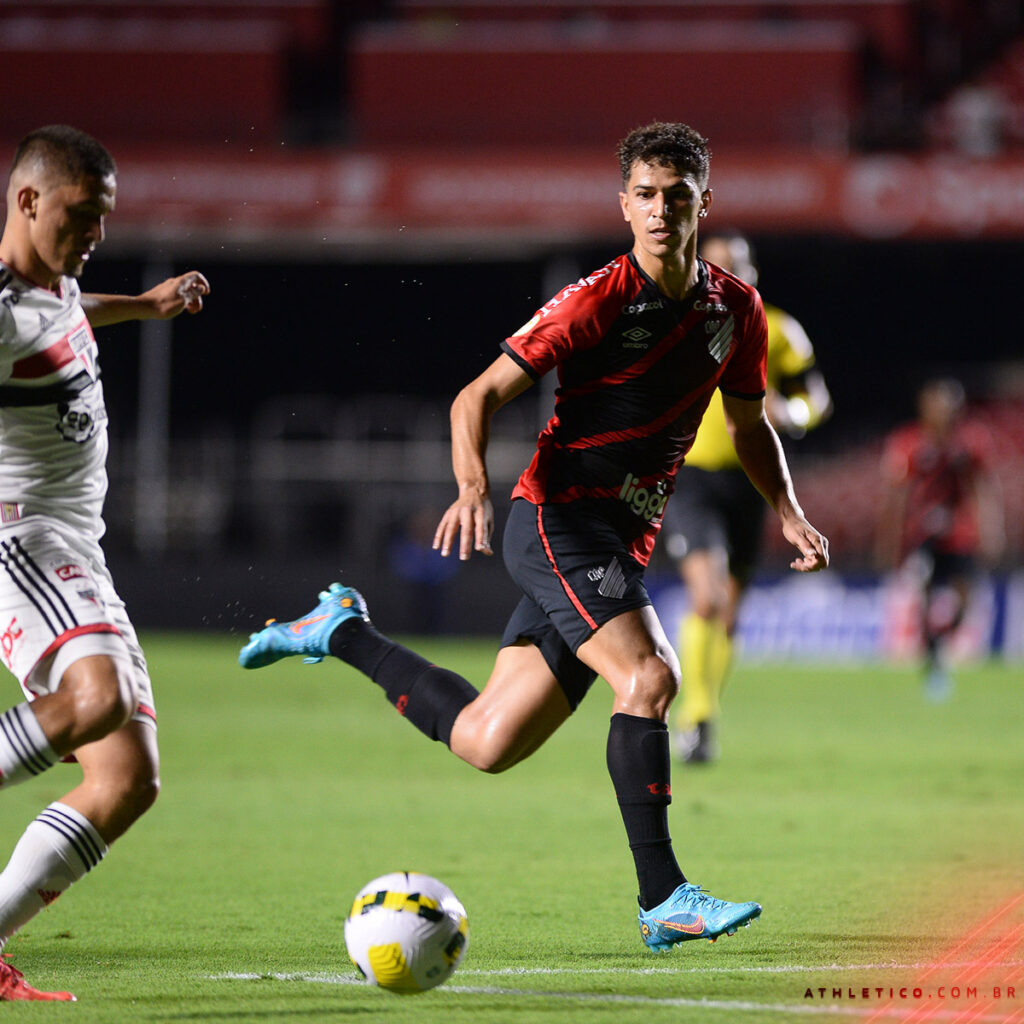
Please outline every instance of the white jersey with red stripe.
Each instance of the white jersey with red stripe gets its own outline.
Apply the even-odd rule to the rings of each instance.
[[[71,277],[63,277],[56,292],[37,286],[0,262],[0,522],[35,514],[46,514],[67,523],[84,539],[98,540],[103,535],[102,507],[106,492],[107,418],[97,362],[97,345],[81,303],[79,283]]]

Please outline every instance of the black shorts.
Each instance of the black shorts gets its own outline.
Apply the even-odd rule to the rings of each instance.
[[[566,695],[574,711],[596,678],[596,673],[577,658],[575,653],[600,625],[625,612],[652,604],[643,581],[644,567],[627,553],[627,544],[596,510],[579,502],[565,505],[536,505],[519,498],[512,505],[504,533],[503,554],[508,571],[524,593],[503,634],[501,647],[511,646],[523,638],[537,645]]]
[[[703,551],[721,548],[728,553],[730,574],[744,584],[748,583],[758,563],[763,533],[766,502],[741,469],[706,470],[683,465],[677,476],[675,490],[665,510],[662,529],[667,549],[673,557],[679,558],[692,551]]]
[[[937,547],[933,542],[925,542],[918,551],[923,563],[923,577],[926,586],[945,586],[958,581],[971,580],[977,575],[977,562],[974,556],[968,553],[947,551]]]

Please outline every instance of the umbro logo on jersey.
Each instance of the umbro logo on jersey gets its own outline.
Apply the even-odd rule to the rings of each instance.
[[[708,343],[708,350],[711,355],[719,364],[723,363],[730,351],[733,337],[734,323],[734,316],[730,315],[724,322],[716,320],[710,320],[705,323],[705,329],[709,334],[713,334]]]
[[[625,344],[624,347],[631,348],[646,348],[649,346],[645,343],[645,339],[652,337],[651,332],[639,327],[634,327],[627,331],[623,332],[622,336],[628,340],[630,344]]]
[[[53,321],[46,317],[43,313],[39,313],[39,325],[40,333],[43,333],[49,329],[52,325]]]

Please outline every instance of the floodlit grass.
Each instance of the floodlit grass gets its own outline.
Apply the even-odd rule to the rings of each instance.
[[[499,778],[477,774],[398,717],[378,689],[335,661],[308,668],[293,660],[252,673],[236,667],[237,637],[153,635],[145,639],[157,690],[165,789],[155,808],[118,844],[96,872],[24,929],[7,948],[33,984],[76,991],[78,1005],[23,1007],[23,1019],[86,1022],[255,1021],[514,1022],[771,1022],[863,1018],[888,1003],[888,989],[919,985],[947,1017],[973,1010],[999,1022],[1024,1009],[1023,905],[1008,902],[1024,890],[1024,818],[1021,814],[1023,710],[1020,666],[964,667],[951,702],[928,705],[912,668],[740,665],[728,689],[719,765],[676,770],[671,817],[677,853],[687,874],[719,896],[763,902],[762,921],[716,943],[690,942],[662,957],[647,953],[637,935],[633,867],[603,761],[610,697],[600,681],[577,715],[531,760]],[[343,946],[342,924],[353,894],[376,874],[407,868],[438,875],[454,889],[468,909],[472,941],[462,967],[449,984],[422,997],[404,998],[357,985]],[[8,847],[38,810],[71,787],[77,769],[64,766],[2,795],[0,806]],[[481,681],[490,666],[493,643],[429,641],[417,645],[426,656]],[[934,988],[984,958],[974,980],[981,994],[956,1000]],[[918,1004],[898,1000],[887,1020],[905,1018]],[[1002,907],[1007,912],[972,938],[970,930]],[[982,1007],[993,986],[1002,986],[998,1007]],[[886,989],[864,1001],[864,986]],[[1008,935],[1004,950],[986,945]],[[1002,991],[1017,978],[1013,1000]]]

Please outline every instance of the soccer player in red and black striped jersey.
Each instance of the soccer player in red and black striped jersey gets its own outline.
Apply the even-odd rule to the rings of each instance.
[[[443,555],[491,554],[493,519],[486,453],[491,416],[550,370],[559,374],[554,413],[539,438],[536,455],[515,488],[503,544],[503,559],[524,594],[506,629],[492,674],[482,691],[380,635],[369,622],[362,596],[335,583],[305,620],[272,624],[252,637],[240,654],[241,664],[254,669],[295,653],[317,660],[331,653],[368,674],[413,724],[483,772],[501,772],[533,753],[567,719],[599,674],[614,693],[606,757],[638,873],[641,935],[650,949],[663,950],[684,939],[729,934],[761,913],[758,903],[716,900],[684,877],[673,853],[666,815],[671,793],[667,713],[680,684],[677,659],[652,607],[642,579],[676,475],[715,388],[721,389],[737,451],[751,479],[778,514],[783,533],[798,551],[791,567],[804,573],[827,566],[827,540],[806,521],[797,502],[778,439],[764,412],[767,325],[757,291],[697,258],[697,228],[712,204],[707,140],[685,124],[657,122],[635,130],[620,145],[622,215],[634,234],[633,250],[560,292],[503,345],[499,357],[457,396],[451,411],[454,471],[459,494],[439,523],[434,543]]]
[[[994,440],[983,423],[965,416],[965,390],[956,379],[941,378],[925,382],[918,394],[918,420],[897,428],[886,440],[882,464],[884,489],[876,537],[876,559],[885,572],[898,567],[920,592],[919,632],[924,652],[925,694],[938,702],[951,696],[953,685],[947,646],[963,620],[982,564],[996,565],[1006,543],[999,483],[993,470]]]

